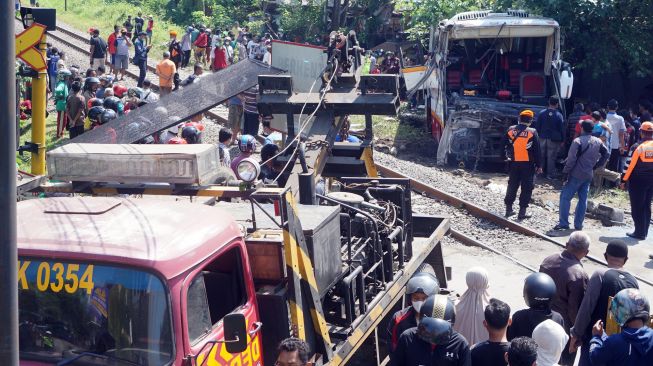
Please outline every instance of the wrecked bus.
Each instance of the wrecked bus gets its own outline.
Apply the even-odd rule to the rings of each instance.
[[[546,106],[549,96],[558,96],[562,99],[570,99],[573,83],[573,76],[570,65],[561,60],[560,45],[560,27],[554,19],[533,16],[523,11],[510,10],[505,13],[493,13],[489,11],[477,11],[461,13],[441,22],[431,33],[430,48],[432,57],[425,86],[427,93],[427,118],[433,137],[438,141],[437,164],[450,163],[465,164],[483,162],[500,162],[504,160],[503,136],[509,126],[517,123],[518,113],[527,107],[537,112]]]

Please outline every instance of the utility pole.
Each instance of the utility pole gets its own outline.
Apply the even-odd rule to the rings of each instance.
[[[17,270],[16,225],[16,127],[15,122],[16,118],[15,65],[15,45],[14,18],[15,10],[13,1],[0,1],[0,27],[5,30],[0,32],[0,49],[4,50],[0,55],[0,96],[0,130],[0,180],[0,233],[0,364],[4,366],[17,366],[19,359],[18,336],[18,303]]]

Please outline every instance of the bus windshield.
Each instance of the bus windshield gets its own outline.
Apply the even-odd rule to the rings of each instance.
[[[169,300],[164,283],[153,274],[140,270],[94,263],[79,263],[56,261],[34,258],[20,257],[18,271],[19,305],[19,338],[21,359],[49,363],[105,365],[165,365],[172,361],[173,354],[173,341]]]

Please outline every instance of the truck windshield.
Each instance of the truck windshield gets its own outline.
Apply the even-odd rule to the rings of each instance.
[[[157,276],[140,270],[90,263],[77,263],[45,260],[36,258],[21,257],[19,261],[18,279],[19,295],[19,336],[21,359],[50,363],[56,363],[66,359],[66,364],[116,365],[164,365],[170,362],[173,356],[173,343],[169,302],[164,284]],[[99,356],[97,357],[79,357],[83,352]]]

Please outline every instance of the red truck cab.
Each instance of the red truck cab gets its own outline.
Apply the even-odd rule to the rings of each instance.
[[[263,360],[258,309],[249,261],[241,230],[229,214],[218,208],[197,204],[146,199],[68,197],[27,200],[18,203],[20,365],[261,365]]]

